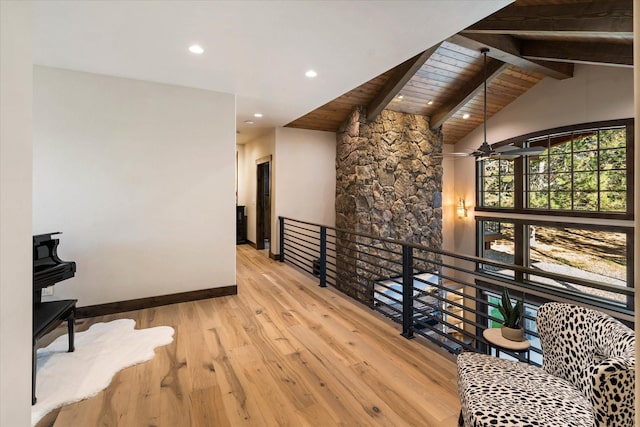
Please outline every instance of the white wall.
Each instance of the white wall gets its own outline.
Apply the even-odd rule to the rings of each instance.
[[[277,218],[274,221],[275,191],[274,186],[275,166],[275,131],[273,129],[264,135],[244,145],[243,154],[244,162],[239,169],[239,182],[243,183],[239,190],[239,205],[246,205],[247,223],[247,237],[249,241],[256,243],[256,211],[257,189],[257,171],[256,160],[260,159],[267,156],[272,156],[271,177],[271,199],[272,235],[274,228],[274,222]]]
[[[245,145],[236,145],[237,160],[236,165],[236,198],[237,196],[236,205],[246,206],[247,203],[246,198],[247,178],[246,174],[244,170],[245,166]]]
[[[77,297],[81,306],[169,294],[231,285],[235,284],[235,183],[235,100],[233,95],[146,82],[36,66],[34,70],[34,147],[33,218],[34,234],[62,230],[60,254],[63,259],[77,261],[77,276],[56,286],[55,298]]]
[[[336,147],[336,133],[328,132],[288,128],[276,128],[277,171],[276,190],[276,215],[335,227]],[[279,224],[273,237],[273,247],[272,252],[279,253]]]
[[[32,302],[31,178],[32,168],[32,54],[32,4],[26,1],[0,1],[0,214],[0,426],[30,426],[31,364]]]
[[[487,125],[489,143],[494,143],[513,137],[537,131],[563,126],[589,122],[634,117],[633,82],[633,70],[628,68],[576,65],[573,78],[564,80],[545,79],[529,91],[488,120]],[[475,167],[471,158],[467,159],[462,158],[448,164],[453,164],[455,178],[454,193],[456,197],[464,197],[469,207],[475,206]],[[452,245],[446,249],[465,254],[475,255],[475,225],[473,209],[469,209],[469,218],[455,220],[455,230]],[[476,148],[482,143],[482,126],[457,143],[454,151],[461,152],[468,148]]]

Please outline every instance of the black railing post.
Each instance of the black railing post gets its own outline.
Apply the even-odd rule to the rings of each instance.
[[[320,287],[326,287],[326,267],[327,249],[326,238],[327,230],[325,226],[320,226],[320,254],[319,267],[320,283]]]
[[[284,217],[280,216],[279,219],[279,252],[280,250],[279,258],[280,262],[284,262],[285,260],[284,245]]]
[[[403,294],[402,307],[403,331],[401,335],[408,339],[414,338],[413,331],[413,247],[407,245],[403,245],[402,254],[402,270],[403,268],[402,283]]]

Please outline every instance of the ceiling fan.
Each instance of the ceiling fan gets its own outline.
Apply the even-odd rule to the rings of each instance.
[[[442,153],[441,157],[475,157],[477,161],[488,159],[501,159],[510,160],[522,156],[535,156],[540,154],[547,148],[543,147],[527,147],[523,148],[512,145],[507,145],[494,148],[487,142],[487,58],[488,48],[482,48],[480,51],[483,56],[484,88],[483,123],[484,138],[482,144],[475,151],[468,153]]]

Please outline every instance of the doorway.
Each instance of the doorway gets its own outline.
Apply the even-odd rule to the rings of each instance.
[[[256,249],[260,250],[265,249],[270,249],[271,237],[271,178],[271,156],[267,156],[256,161],[257,165],[257,176],[256,215]]]

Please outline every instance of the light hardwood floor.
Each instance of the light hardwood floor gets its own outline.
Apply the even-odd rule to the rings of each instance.
[[[85,320],[77,326],[80,331],[93,323],[121,318],[134,318],[140,328],[170,324],[176,331],[173,344],[157,349],[153,360],[124,370],[117,374],[109,387],[96,396],[53,412],[37,426],[169,426],[331,426],[335,425],[428,426],[456,426],[459,408],[455,362],[419,342],[402,338],[396,325],[329,288],[319,288],[315,279],[287,265],[270,260],[265,254],[243,244],[237,248],[237,275],[238,295],[137,311]]]

